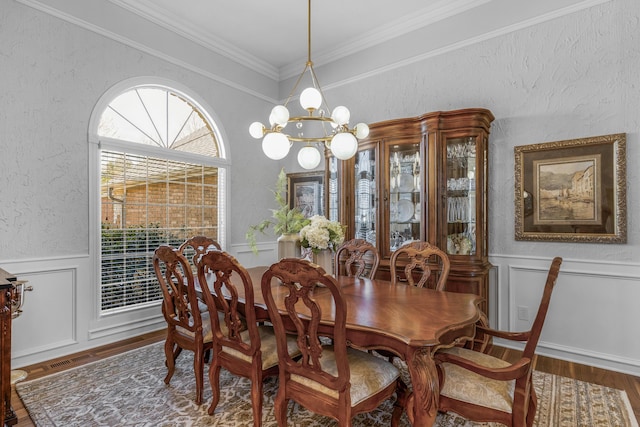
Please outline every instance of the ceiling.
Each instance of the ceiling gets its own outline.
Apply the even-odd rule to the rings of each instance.
[[[116,3],[173,30],[212,44],[239,51],[243,54],[280,69],[295,62],[306,61],[308,41],[308,2],[304,0],[241,0],[237,1],[205,0],[117,0]],[[323,52],[360,42],[377,34],[379,43],[381,37],[393,37],[424,25],[447,14],[458,13],[486,2],[489,0],[403,0],[399,1],[363,0],[313,0],[311,4],[311,25],[312,59],[314,51]]]
[[[311,5],[311,58],[317,66],[429,26],[443,25],[460,16],[465,16],[466,25],[484,27],[481,31],[487,32],[529,22],[539,21],[542,16],[546,19],[605,0],[462,0],[312,0]],[[282,78],[290,77],[299,72],[307,57],[307,15],[308,3],[304,0],[180,0],[108,0],[161,26],[244,63],[271,69]],[[439,32],[445,40],[449,35]]]
[[[184,63],[195,57],[200,69],[211,69],[211,65],[202,65],[202,58],[208,57],[206,50],[215,54],[209,57],[228,59],[270,79],[285,81],[299,74],[308,57],[308,0],[92,0],[88,2],[73,0],[15,0],[120,41]],[[344,63],[337,60],[348,59],[351,65],[358,64],[369,70],[388,66],[393,62],[400,62],[444,52],[556,18],[609,0],[311,0],[311,58],[317,68],[333,62],[339,69]],[[180,43],[182,39],[192,43]]]

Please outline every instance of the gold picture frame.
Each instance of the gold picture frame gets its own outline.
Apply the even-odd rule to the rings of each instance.
[[[514,147],[515,157],[515,240],[604,243],[626,243],[626,133],[536,144]]]
[[[287,174],[288,184],[288,199],[290,209],[297,208],[308,218],[314,215],[324,215],[324,188],[323,184],[324,180],[324,171],[319,172],[299,173]]]

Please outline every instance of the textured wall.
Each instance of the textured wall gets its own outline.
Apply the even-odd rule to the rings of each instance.
[[[640,103],[640,2],[631,0],[610,2],[526,28],[359,81],[326,93],[333,105],[349,105],[355,121],[373,122],[393,118],[413,116],[432,111],[476,107],[489,108],[497,118],[492,125],[490,139],[490,194],[489,201],[490,253],[550,256],[556,254],[583,259],[601,259],[636,262],[640,257],[640,200],[638,190]],[[628,245],[613,245],[518,242],[514,241],[514,146],[616,133],[627,132],[628,186]]]
[[[243,240],[247,223],[258,221],[264,213],[248,209],[251,204],[269,205],[273,197],[266,191],[255,192],[254,182],[274,182],[279,166],[273,162],[264,167],[259,166],[264,158],[255,141],[248,134],[248,122],[244,113],[257,117],[267,111],[266,103],[244,93],[167,62],[10,0],[0,0],[0,235],[0,260],[83,254],[89,253],[88,125],[91,113],[97,101],[108,88],[120,81],[139,76],[157,76],[175,81],[189,88],[208,103],[219,118],[230,149],[230,157],[239,159],[247,169],[239,168],[230,176],[230,191],[239,202],[237,209],[231,204],[229,217],[239,219],[230,223],[231,241]]]
[[[355,121],[373,122],[393,118],[413,116],[432,111],[476,107],[489,108],[496,117],[491,129],[489,152],[489,253],[496,272],[489,303],[492,325],[501,329],[522,330],[530,323],[518,320],[518,307],[524,307],[533,315],[539,302],[538,290],[552,256],[562,256],[565,260],[538,350],[541,354],[640,375],[640,345],[630,337],[636,337],[640,314],[635,307],[640,299],[640,199],[639,195],[640,140],[640,3],[636,0],[620,0],[605,3],[357,81],[326,93],[333,105],[348,104]],[[606,244],[514,241],[514,146],[609,134],[627,133],[627,219],[628,242],[624,244]]]

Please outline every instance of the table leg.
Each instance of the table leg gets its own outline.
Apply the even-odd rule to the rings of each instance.
[[[408,400],[406,410],[411,424],[415,427],[428,427],[433,425],[436,420],[439,397],[439,383],[436,366],[429,348],[421,348],[415,350],[408,358],[407,363],[413,387],[413,392]]]

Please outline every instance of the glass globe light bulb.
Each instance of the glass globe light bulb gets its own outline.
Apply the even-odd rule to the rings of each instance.
[[[343,106],[337,106],[333,111],[331,116],[332,120],[338,124],[339,125],[344,125],[348,123],[350,118],[350,113],[347,107]]]
[[[370,129],[369,128],[367,124],[363,123],[358,123],[355,127],[356,133],[355,135],[357,139],[359,139],[366,138],[369,134]]]
[[[334,135],[331,141],[331,151],[335,157],[341,160],[346,160],[354,156],[357,151],[358,145],[357,140],[353,134],[344,132]]]
[[[272,110],[271,114],[273,117],[275,123],[282,127],[285,127],[289,119],[290,115],[288,110],[285,106],[281,105],[276,105]]]
[[[249,130],[249,132],[252,137],[256,139],[261,139],[264,134],[264,125],[260,122],[254,122],[250,125]]]
[[[300,96],[300,103],[303,109],[308,110],[316,110],[320,107],[322,102],[322,98],[321,94],[315,87],[310,87],[303,90]]]
[[[273,160],[279,160],[283,158],[288,154],[291,144],[287,137],[283,134],[275,132],[266,134],[264,138],[262,144],[262,149],[266,156]]]
[[[302,168],[307,169],[307,170],[316,168],[320,163],[321,159],[321,155],[319,151],[315,147],[309,146],[304,146],[299,152],[297,158],[298,158],[298,162]]]

